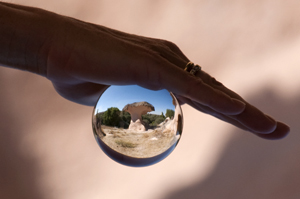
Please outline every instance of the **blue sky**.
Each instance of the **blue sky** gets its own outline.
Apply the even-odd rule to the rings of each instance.
[[[102,112],[106,110],[111,107],[117,107],[121,111],[126,104],[137,102],[145,101],[151,104],[155,107],[155,111],[149,113],[156,114],[161,114],[161,112],[166,113],[166,109],[170,109],[174,110],[174,106],[172,103],[172,98],[167,90],[154,91],[143,88],[135,85],[130,86],[112,86],[108,88],[100,98],[96,106],[95,112]]]

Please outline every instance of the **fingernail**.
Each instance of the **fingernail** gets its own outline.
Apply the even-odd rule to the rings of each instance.
[[[266,117],[274,123],[278,123],[277,122],[275,119],[268,115],[265,115]]]
[[[277,121],[273,118],[270,116],[265,114],[266,118],[267,117],[269,121],[269,123],[265,123],[263,130],[262,128],[261,131],[258,133],[265,134],[269,134],[275,131],[277,127]]]
[[[274,132],[273,132],[269,134],[265,134],[257,133],[255,134],[258,135],[260,137],[271,140],[276,140],[281,139],[285,137],[289,134],[290,131],[290,127],[287,125],[281,122],[278,122],[277,125],[277,127]]]
[[[236,108],[236,112],[234,113],[238,114],[244,111],[246,106],[246,102],[245,104],[244,102],[237,99],[235,99],[233,98],[232,100]]]

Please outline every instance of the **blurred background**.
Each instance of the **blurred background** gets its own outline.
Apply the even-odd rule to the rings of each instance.
[[[48,80],[36,75],[0,66],[0,198],[7,199],[80,199],[84,198],[93,199],[99,198],[112,199],[122,198],[127,199],[220,199],[238,198],[249,199],[296,199],[300,198],[300,144],[299,126],[300,100],[300,1],[296,0],[170,0],[91,0],[87,1],[79,0],[15,0],[9,2],[37,7],[134,34],[170,40],[178,45],[190,60],[201,65],[203,69],[240,94],[247,100],[276,118],[290,124],[291,132],[286,138],[276,141],[263,140],[251,134],[197,111],[186,105],[182,106],[184,114],[184,129],[182,138],[174,152],[163,161],[153,166],[142,168],[132,168],[121,165],[108,158],[99,148],[92,134],[91,119],[93,107],[88,107],[69,102],[58,95]]]

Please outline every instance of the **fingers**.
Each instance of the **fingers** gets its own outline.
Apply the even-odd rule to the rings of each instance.
[[[213,116],[223,121],[231,124],[237,127],[247,131],[251,131],[247,127],[240,123],[238,121],[227,116],[215,111],[208,107],[202,105],[198,103],[196,103],[189,99],[183,97],[177,96],[176,96],[180,103],[185,103],[189,105],[197,110],[198,110],[202,112]]]
[[[236,99],[242,100],[246,103],[246,107],[242,114],[236,115],[228,116],[237,121],[247,128],[252,132],[254,132],[266,134],[273,132],[275,130],[277,122],[273,119],[265,114],[255,107],[244,101],[239,95],[225,87],[225,86],[218,82],[208,74],[203,71],[197,75],[208,84],[216,89],[220,90],[233,98],[238,98]]]
[[[193,98],[191,94],[196,95],[197,93],[202,94],[200,101],[202,103],[213,108],[213,107],[217,110],[223,113],[230,114],[235,114],[240,113],[243,108],[245,104],[240,101],[233,98],[231,99],[227,96],[211,87],[207,84],[202,82],[200,77],[200,79],[195,78],[193,82],[194,77],[185,72],[184,71],[184,76],[189,79],[186,81],[192,81],[195,85],[193,87],[192,83],[188,83],[184,80],[181,85],[186,86],[186,93],[190,98],[190,99],[199,100],[199,98]],[[157,51],[161,57],[165,58],[167,61],[180,68],[183,69],[189,60],[187,58],[177,46],[171,42],[163,40],[157,40],[160,45],[152,45],[150,48]],[[228,103],[234,104],[234,108],[230,110],[230,107],[224,108]],[[192,91],[192,89],[199,87],[199,91]],[[177,79],[176,83],[180,84],[180,79]],[[227,102],[223,100],[226,98]]]
[[[206,84],[200,79],[193,76],[179,68],[175,67],[171,70],[166,67],[160,71],[160,76],[164,75],[159,79],[163,79],[162,83],[164,87],[176,94],[180,94],[182,96],[190,99],[196,102],[211,108],[216,111],[225,114],[231,115],[235,115],[241,113],[245,109],[245,104],[239,100],[232,98],[224,93]]]
[[[278,135],[287,135],[289,127],[283,123],[279,123],[269,116],[265,114],[261,111],[244,100],[237,94],[227,88],[222,84],[203,71],[196,75],[201,78],[204,82],[208,84],[214,88],[219,90],[225,93],[231,97],[244,101],[246,104],[245,110],[241,114],[235,115],[227,115],[223,117],[217,114],[217,117],[222,119],[237,126],[241,125],[246,129],[251,132],[258,134],[274,134],[271,136],[277,135],[277,137],[281,137]],[[268,139],[270,137],[264,136]],[[236,120],[239,124],[235,123]],[[278,125],[282,125],[279,128]]]
[[[272,132],[276,129],[277,123],[275,120],[265,114],[255,107],[249,104],[247,104],[245,109],[242,114],[229,116],[228,117],[232,118],[238,121],[245,126],[250,129],[251,133],[252,132],[263,134],[268,134]]]
[[[217,88],[212,87],[207,83],[202,81],[202,78],[198,79],[192,76],[187,73],[182,71],[188,61],[186,57],[176,45],[170,42],[162,40],[157,40],[162,45],[153,45],[151,48],[156,51],[169,62],[181,68],[181,75],[176,75],[186,79],[182,80],[178,79],[173,82],[173,85],[185,92],[185,97],[200,103],[222,113],[231,115],[235,115],[243,111],[245,104],[236,97],[238,96],[231,96],[221,90],[221,91]],[[212,78],[210,78],[216,86],[223,87],[223,85]],[[168,47],[168,49],[165,48]]]
[[[268,134],[264,134],[256,133],[256,135],[260,137],[265,139],[274,140],[281,139],[285,137],[289,134],[290,130],[289,126],[288,126],[285,124],[281,122],[277,122],[277,124],[276,128],[272,133]]]
[[[285,124],[281,122],[276,122],[276,127],[273,131],[268,134],[265,134],[253,132],[253,130],[248,128],[248,127],[238,121],[238,120],[219,113],[209,108],[199,104],[195,103],[192,101],[188,99],[184,98],[180,96],[175,96],[178,98],[179,102],[188,104],[197,110],[211,115],[221,120],[231,124],[237,127],[250,132],[262,138],[272,140],[282,139],[288,135],[290,131],[290,128]]]

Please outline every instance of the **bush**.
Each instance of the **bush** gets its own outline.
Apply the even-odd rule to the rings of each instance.
[[[164,117],[160,115],[160,116],[155,119],[155,121],[154,121],[149,125],[152,126],[157,126],[158,125],[166,119]]]
[[[115,127],[120,127],[120,111],[119,109],[115,107],[112,107],[107,109],[102,116],[102,122],[100,122],[104,125]]]
[[[130,123],[131,117],[131,115],[127,112],[123,111],[120,113],[120,117],[124,122],[129,123]]]
[[[175,113],[174,110],[168,109],[166,111],[166,117],[169,117],[171,120],[173,118]]]
[[[153,120],[154,122],[156,118],[160,116],[159,115],[151,114],[144,114],[146,115],[142,115],[142,120],[145,121],[149,121],[147,123],[149,124],[153,122]]]

